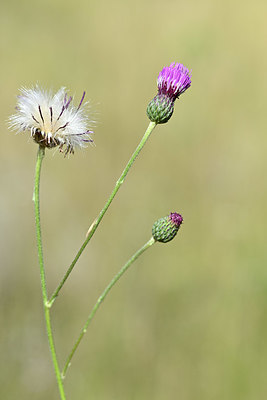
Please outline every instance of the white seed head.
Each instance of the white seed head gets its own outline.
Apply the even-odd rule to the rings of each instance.
[[[92,142],[90,135],[92,131],[87,128],[90,122],[85,112],[85,104],[83,102],[85,95],[85,91],[77,108],[72,103],[72,97],[67,95],[65,88],[61,88],[54,96],[51,91],[46,91],[40,88],[37,85],[31,89],[23,88],[20,90],[21,94],[19,95],[15,114],[10,117],[9,122],[10,128],[18,132],[29,131],[35,142],[45,147],[52,148],[58,146],[60,150],[66,154],[73,153],[75,148],[84,148],[88,142]]]

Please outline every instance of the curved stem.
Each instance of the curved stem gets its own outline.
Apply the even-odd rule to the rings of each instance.
[[[51,325],[50,312],[48,301],[44,264],[42,245],[41,229],[40,216],[40,200],[39,196],[40,186],[40,176],[42,163],[45,153],[45,147],[39,146],[36,165],[35,176],[35,182],[33,199],[35,207],[35,216],[36,230],[37,244],[40,273],[42,293],[46,326],[47,334],[54,367],[58,385],[61,400],[66,400],[61,376],[56,354]]]
[[[48,304],[51,307],[56,298],[67,279],[85,248],[94,234],[97,228],[110,205],[112,201],[117,193],[121,185],[122,185],[127,174],[134,162],[136,158],[145,144],[156,125],[155,121],[150,123],[144,135],[136,149],[132,155],[130,159],[117,182],[116,182],[115,186],[104,207],[97,218],[89,229],[87,236],[85,240],[74,259],[65,274],[62,280],[54,292],[50,299]]]
[[[98,309],[105,298],[111,289],[132,264],[143,252],[155,243],[155,239],[152,237],[149,241],[136,252],[126,263],[120,270],[113,278],[109,284],[105,289],[98,299],[87,319],[87,320],[82,329],[79,336],[72,349],[67,359],[64,367],[62,373],[62,377],[65,377],[67,371],[71,363],[72,358],[76,351],[82,339],[86,332],[89,325]]]

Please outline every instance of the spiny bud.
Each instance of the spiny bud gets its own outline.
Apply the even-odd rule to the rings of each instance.
[[[175,213],[170,213],[170,215],[163,218],[161,218],[154,223],[152,230],[152,235],[153,237],[156,241],[165,243],[171,241],[176,235],[183,221],[183,217],[179,214],[174,212]]]
[[[174,102],[169,96],[162,94],[163,95],[158,94],[152,99],[148,105],[147,110],[147,114],[149,118],[152,122],[156,122],[158,124],[166,123],[171,117],[173,113],[174,109]]]
[[[173,63],[168,67],[164,67],[159,74],[157,82],[158,89],[158,93],[150,102],[147,108],[147,114],[150,120],[159,124],[165,123],[171,118],[174,108],[174,103],[177,98],[186,90],[191,86],[191,75],[188,69],[179,63]]]

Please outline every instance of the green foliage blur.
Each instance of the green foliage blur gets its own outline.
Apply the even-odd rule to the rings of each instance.
[[[84,89],[91,104],[92,119],[97,121],[94,138],[96,145],[67,158],[52,150],[47,152],[43,165],[41,185],[41,216],[48,290],[51,294],[83,241],[88,228],[100,211],[122,170],[147,127],[146,105],[156,93],[156,79],[160,69],[174,61],[182,63],[192,70],[192,86],[176,103],[174,115],[168,123],[157,127],[141,153],[100,226],[51,310],[59,361],[62,365],[95,300],[112,277],[129,257],[150,238],[152,225],[157,219],[175,211],[183,215],[185,221],[174,241],[168,244],[156,244],[139,259],[112,291],[96,316],[75,356],[65,380],[67,399],[126,400],[262,400],[267,397],[267,261],[266,238],[267,201],[266,164],[266,99],[267,85],[266,22],[267,2],[260,0],[255,2],[203,0],[128,1],[118,0],[35,1],[2,0],[0,16],[1,83],[0,102],[1,144],[0,149],[0,225],[1,229],[0,310],[0,399],[42,400],[59,398],[45,332],[35,238],[32,193],[37,146],[26,133],[17,135],[7,129],[7,118],[13,113],[19,88],[36,84],[56,90],[65,85],[78,101]]]

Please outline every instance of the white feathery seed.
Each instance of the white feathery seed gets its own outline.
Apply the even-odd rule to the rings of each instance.
[[[86,114],[86,103],[83,103],[85,91],[77,108],[72,103],[72,97],[67,95],[65,88],[63,87],[53,95],[51,91],[46,91],[36,86],[30,89],[24,88],[21,89],[16,108],[17,112],[9,118],[9,124],[10,128],[19,132],[26,131],[30,131],[32,138],[40,145],[50,148],[59,147],[59,150],[65,154],[74,153],[74,149],[86,147],[87,142],[92,142],[90,135],[93,131],[88,129],[88,125],[93,123]]]

